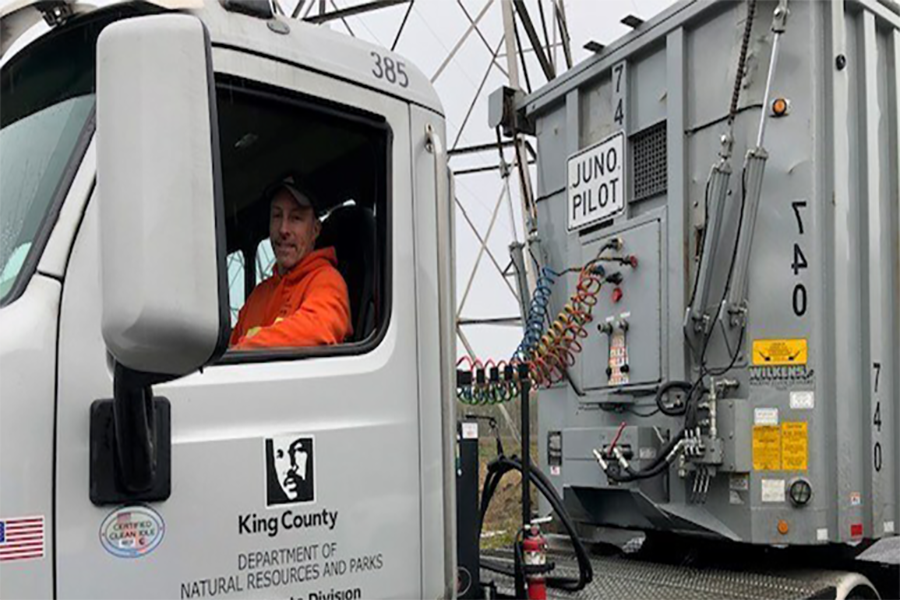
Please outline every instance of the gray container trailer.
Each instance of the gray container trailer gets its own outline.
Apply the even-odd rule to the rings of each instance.
[[[638,266],[607,266],[623,275],[621,284],[604,286],[580,355],[564,381],[539,394],[539,449],[542,464],[582,524],[687,533],[756,544],[819,545],[875,539],[896,534],[900,511],[897,497],[900,474],[900,252],[900,8],[886,0],[792,1],[788,19],[774,17],[778,2],[760,0],[749,37],[730,143],[724,143],[748,12],[746,1],[682,1],[518,103],[519,113],[536,128],[538,237],[531,250],[554,271],[583,265],[612,240],[622,241],[621,253],[638,257]],[[622,464],[609,448],[614,443],[632,469],[654,464],[692,417],[677,458],[658,476],[626,483],[613,482],[599,462]],[[550,307],[555,316],[575,287],[575,274],[557,281]],[[688,405],[689,416],[665,416],[657,403],[674,413]],[[776,30],[781,31],[777,61],[771,61]],[[767,114],[764,144],[758,145],[762,114]],[[699,381],[692,400],[685,391]]]

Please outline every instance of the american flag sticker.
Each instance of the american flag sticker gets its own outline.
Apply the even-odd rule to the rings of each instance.
[[[0,562],[28,559],[39,559],[44,557],[45,542],[44,525],[44,516],[39,516],[29,517],[0,519]]]

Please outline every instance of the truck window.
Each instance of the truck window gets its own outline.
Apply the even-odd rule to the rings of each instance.
[[[224,361],[261,360],[261,356],[284,359],[288,348],[292,356],[364,352],[375,345],[386,325],[388,296],[388,155],[391,133],[383,118],[325,101],[221,75],[217,79],[218,110],[228,253],[228,276],[233,328],[232,349]],[[298,208],[316,215],[318,235],[308,245],[295,239],[289,226],[272,241],[273,218],[282,218],[279,211]]]
[[[239,312],[245,301],[245,284],[244,280],[245,274],[245,257],[243,251],[237,250],[227,255],[226,261],[228,276],[229,299],[230,305],[231,327],[236,325]]]
[[[45,240],[53,224],[51,205],[66,194],[72,173],[66,169],[70,163],[77,164],[76,148],[85,146],[81,137],[91,133],[88,123],[94,107],[94,60],[96,37],[104,23],[93,23],[37,41],[4,64],[0,73],[0,223],[0,302],[7,304],[22,291],[35,266]]]
[[[256,275],[256,284],[260,283],[272,275],[275,264],[275,259],[270,240],[267,238],[259,243],[257,247],[255,271]]]

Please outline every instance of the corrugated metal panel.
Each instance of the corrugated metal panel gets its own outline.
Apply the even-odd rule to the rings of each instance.
[[[727,321],[717,324],[706,354],[711,367],[726,367],[739,348],[731,376],[740,383],[717,418],[724,456],[699,503],[690,477],[669,472],[669,503],[656,503],[601,486],[584,461],[570,480],[563,469],[559,487],[574,490],[591,522],[612,525],[620,518],[662,529],[717,535],[753,543],[810,545],[887,536],[900,525],[900,262],[900,19],[888,1],[835,0],[828,2],[793,2],[773,87],[774,96],[790,100],[789,116],[769,121],[765,146],[769,155],[749,266],[747,329],[740,337]],[[706,180],[720,150],[746,15],[745,2],[684,1],[524,101],[523,107],[537,119],[541,205],[541,237],[550,260],[569,261],[588,245],[630,230],[636,223],[660,219],[660,336],[633,336],[633,340],[658,339],[659,348],[628,348],[629,361],[659,356],[664,380],[694,378],[692,353],[682,331],[707,213]],[[602,374],[609,352],[605,336],[591,334],[583,343],[582,366],[572,371],[586,396],[557,389],[553,407],[540,409],[559,431],[582,428],[652,425],[671,433],[681,428],[681,418],[636,416],[652,403],[653,384],[607,389]],[[601,230],[565,233],[558,224],[566,222],[566,162],[560,148],[571,154],[620,129],[628,133],[627,209]],[[742,205],[742,161],[755,143],[771,52],[774,0],[761,0],[754,28],[735,126],[730,192],[725,198],[710,310],[715,310],[726,279]],[[757,409],[776,416],[778,465],[743,471],[729,457],[752,455]],[[807,355],[803,362],[790,367],[754,365],[754,342],[800,339]],[[627,314],[632,330],[656,322],[638,313],[648,304],[631,299],[626,271],[621,301],[598,303],[597,322]],[[612,68],[627,64],[628,90],[624,119],[613,113]],[[797,508],[773,489],[785,490],[800,477],[810,481],[814,495],[808,506]],[[782,444],[782,432],[790,442],[806,427],[801,448]],[[789,522],[788,534],[777,533],[779,520]],[[603,379],[599,385],[586,386],[590,377]],[[642,247],[624,249],[641,257]]]

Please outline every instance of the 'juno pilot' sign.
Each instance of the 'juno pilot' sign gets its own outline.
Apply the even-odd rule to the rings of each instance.
[[[625,132],[620,132],[570,157],[567,164],[568,176],[568,229],[572,231],[611,218],[625,208]]]

